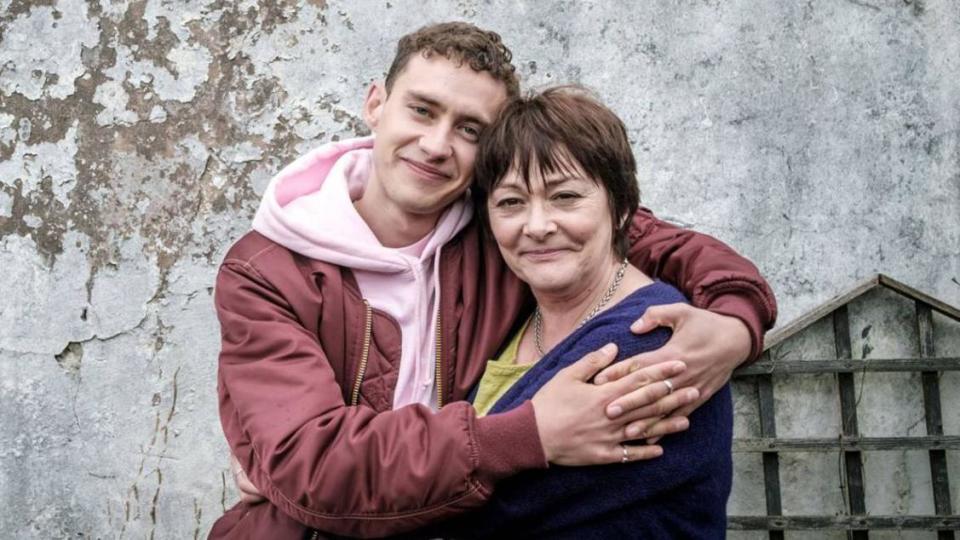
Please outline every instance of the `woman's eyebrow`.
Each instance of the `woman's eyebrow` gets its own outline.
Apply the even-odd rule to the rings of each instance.
[[[582,179],[578,176],[564,173],[563,174],[553,175],[546,177],[544,181],[546,185],[551,187],[564,184],[570,182],[575,182]]]

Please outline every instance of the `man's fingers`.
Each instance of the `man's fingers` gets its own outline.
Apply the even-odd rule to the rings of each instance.
[[[641,318],[634,322],[631,326],[632,333],[640,334],[648,332],[658,327],[663,326],[674,328],[682,317],[685,310],[689,308],[688,304],[679,303],[660,305],[648,308]]]
[[[613,395],[620,396],[607,406],[606,411],[609,418],[615,418],[627,411],[642,407],[659,399],[670,392],[670,387],[662,381],[682,373],[687,366],[682,362],[675,361],[659,363],[633,372],[610,386]]]
[[[237,486],[242,493],[247,494],[255,494],[259,495],[259,491],[252,483],[247,476],[244,471],[240,470],[235,475],[235,479]]]
[[[265,500],[265,499],[256,487],[249,479],[236,457],[231,452],[230,461],[230,466],[236,486],[240,492],[241,497],[241,501],[249,504],[253,504]]]
[[[573,364],[565,368],[560,372],[577,380],[585,382],[589,380],[601,369],[607,366],[615,359],[617,350],[617,345],[610,343],[599,349],[588,354]]]
[[[602,370],[594,379],[595,384],[603,384],[618,380],[641,367],[640,365],[632,361],[632,358],[617,363],[609,366]]]
[[[684,431],[689,428],[689,419],[685,416],[669,416],[662,418],[655,418],[631,423],[624,431],[624,437],[630,440],[635,440],[640,438],[644,438],[646,444],[656,444],[659,439],[664,436]]]
[[[262,495],[257,494],[253,494],[245,492],[241,492],[241,496],[240,498],[241,502],[252,505],[262,502],[266,500]]]
[[[675,360],[681,360],[668,345],[658,349],[632,356],[604,369],[594,380],[595,383],[602,384],[618,380],[638,370],[657,364]]]
[[[657,445],[642,445],[620,444],[615,447],[611,451],[611,463],[626,463],[647,460],[659,457],[663,454],[663,448]]]
[[[626,423],[632,423],[640,421],[645,421],[648,427],[659,418],[669,416],[681,407],[697,402],[699,395],[699,391],[693,387],[680,389],[671,394],[665,396],[650,404],[628,411],[620,420]],[[627,435],[636,438],[642,437],[644,429],[635,430],[628,428]]]
[[[687,417],[700,405],[702,400],[699,399],[689,404],[684,406],[683,406],[674,411],[671,416],[675,415],[678,416],[683,416]]]

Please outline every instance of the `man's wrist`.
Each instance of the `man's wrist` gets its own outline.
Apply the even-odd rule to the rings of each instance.
[[[548,464],[538,432],[532,401],[525,401],[522,405],[512,410],[476,419],[475,430],[481,471],[485,481],[492,483],[527,469],[547,468]]]
[[[763,323],[754,302],[739,294],[728,293],[713,298],[705,308],[714,313],[737,318],[745,325],[750,341],[750,351],[748,357],[740,364],[750,363],[759,358],[763,351],[763,342],[764,334]]]

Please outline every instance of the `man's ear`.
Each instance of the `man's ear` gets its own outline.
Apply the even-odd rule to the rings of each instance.
[[[387,93],[383,83],[375,82],[370,85],[363,107],[363,117],[366,124],[370,131],[375,133],[387,98]]]

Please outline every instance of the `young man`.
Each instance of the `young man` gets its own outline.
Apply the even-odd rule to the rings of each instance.
[[[267,502],[236,505],[215,525],[210,537],[301,538],[312,528],[339,535],[380,536],[404,532],[484,504],[498,479],[547,465],[545,455],[565,456],[554,463],[580,465],[656,457],[657,446],[624,446],[633,427],[650,438],[684,429],[684,414],[722,385],[736,365],[759,352],[763,330],[773,324],[775,305],[768,288],[753,266],[715,240],[666,225],[643,210],[634,217],[630,258],[643,270],[678,284],[699,308],[672,306],[645,315],[642,330],[662,323],[675,328],[674,338],[654,356],[632,358],[598,375],[606,384],[586,382],[612,359],[611,350],[594,353],[563,374],[561,382],[516,410],[478,419],[464,400],[520,315],[529,312],[528,295],[476,224],[466,191],[470,184],[477,138],[519,87],[508,51],[497,35],[460,22],[429,26],[402,38],[385,82],[370,87],[363,115],[374,136],[326,145],[289,165],[269,184],[251,232],[237,242],[225,258],[217,279],[216,302],[222,333],[219,379],[221,422],[237,462]],[[658,361],[680,358],[690,366],[681,376],[675,363]],[[679,408],[680,415],[657,422],[662,415]]]

